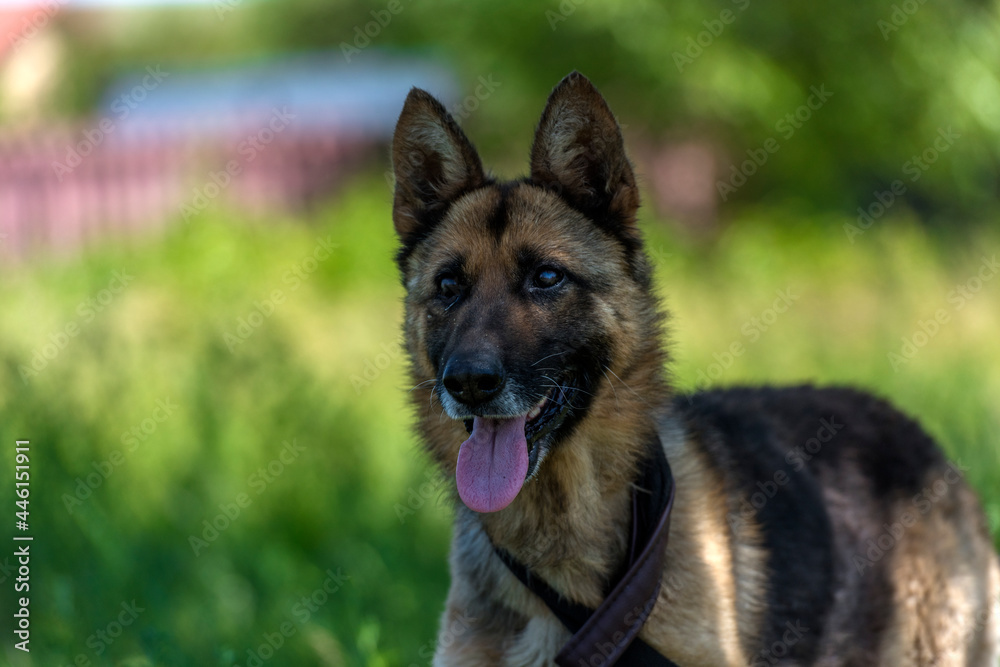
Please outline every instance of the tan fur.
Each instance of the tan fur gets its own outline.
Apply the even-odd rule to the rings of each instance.
[[[742,666],[750,662],[739,638],[755,632],[764,603],[759,586],[762,555],[750,545],[744,557],[741,582],[735,582],[734,556],[728,544],[718,542],[718,536],[726,534],[726,504],[713,473],[682,440],[667,448],[673,460],[680,462],[673,467],[678,486],[661,592],[652,614],[640,636],[683,667]],[[509,627],[518,638],[508,646],[501,635],[489,640],[487,631],[452,651],[442,652],[435,665],[495,665],[499,654],[505,660],[531,652],[523,643],[534,644],[542,628],[525,631],[527,619],[544,619],[545,635],[560,647],[570,636],[548,609],[509,572],[504,564],[495,556],[491,545],[469,511],[459,508],[453,563],[453,582],[447,618],[456,618],[473,605],[472,598],[461,595],[490,590],[489,598],[515,612],[520,620]],[[571,565],[541,567],[536,571],[565,595],[595,607],[601,601],[600,592],[590,590],[591,573],[578,574]],[[579,513],[581,521],[567,526],[570,531],[584,529],[592,504]],[[524,548],[512,543],[502,543],[520,552]],[[570,539],[561,530],[555,540]],[[474,570],[467,569],[470,562],[478,563]],[[600,540],[590,530],[591,539]]]
[[[765,603],[761,589],[764,554],[760,551],[755,527],[749,522],[737,545],[728,541],[727,502],[718,477],[699,453],[690,444],[676,425],[668,422],[661,434],[677,486],[663,579],[674,584],[665,588],[642,635],[652,645],[680,665],[746,665],[749,661],[742,639],[748,641],[755,635]]]
[[[985,530],[975,528],[963,521],[955,521],[955,517],[973,516],[978,513],[978,501],[966,486],[949,486],[946,497],[936,502],[929,514],[905,532],[890,554],[897,613],[894,618],[889,641],[885,647],[881,665],[955,667],[971,664],[989,664],[988,656],[996,654],[996,634],[988,632],[988,618],[996,601],[996,586],[982,580],[982,573],[996,571],[996,558],[991,549],[983,549]],[[952,485],[959,483],[952,469],[928,481],[928,489],[946,480]],[[897,506],[894,517],[913,510],[912,502],[904,502]],[[962,554],[964,558],[956,559],[954,554]]]
[[[539,124],[531,156],[531,182],[492,187],[471,144],[443,108],[425,92],[410,93],[392,145],[397,181],[393,221],[404,245],[399,264],[407,290],[405,327],[419,431],[433,460],[447,476],[454,478],[460,445],[468,436],[462,421],[448,417],[439,398],[431,341],[444,314],[434,306],[439,268],[461,255],[463,271],[475,281],[475,306],[448,314],[453,330],[475,331],[475,345],[498,348],[504,336],[525,342],[563,318],[582,316],[560,301],[545,306],[513,295],[519,258],[526,250],[546,257],[596,287],[587,294],[585,328],[608,334],[608,358],[586,414],[567,441],[554,448],[509,506],[497,512],[477,514],[457,500],[451,559],[452,585],[443,617],[434,665],[548,665],[570,635],[543,602],[520,583],[493,550],[502,547],[569,600],[597,608],[611,576],[625,559],[631,519],[630,502],[644,443],[658,434],[676,481],[676,495],[659,599],[641,633],[643,640],[683,667],[745,666],[754,660],[769,603],[766,588],[776,573],[768,571],[761,526],[754,520],[730,522],[739,502],[731,490],[732,481],[707,452],[705,445],[672,415],[662,339],[663,312],[650,290],[645,257],[627,250],[640,238],[634,221],[639,196],[616,121],[597,91],[580,75],[570,75],[554,92]],[[967,517],[982,515],[970,490],[959,484],[918,525],[910,529],[890,555],[894,611],[885,643],[868,653],[852,647],[853,607],[867,594],[865,578],[842,566],[826,628],[809,628],[820,639],[816,665],[986,665],[997,649],[1000,572],[983,528],[970,529]],[[875,518],[886,508],[872,495],[860,465],[847,459],[823,481],[824,502],[831,511],[837,558],[846,563],[872,536],[871,521],[854,521],[854,510]],[[593,209],[616,220],[615,237],[581,212]]]
[[[560,189],[574,197],[588,197],[594,189],[610,195],[610,209],[624,215],[630,223],[634,223],[634,216],[639,204],[638,192],[632,170],[622,147],[616,120],[603,98],[586,79],[570,75],[555,91],[542,115],[531,154],[532,178],[544,184],[556,184]],[[606,180],[599,183],[590,183],[583,167],[588,154],[604,154],[607,169]],[[616,132],[600,132],[602,126],[615,128]]]
[[[628,486],[636,467],[637,445],[634,425],[648,420],[649,404],[662,402],[665,390],[657,377],[663,365],[658,341],[639,341],[639,333],[648,329],[650,313],[631,313],[621,307],[636,301],[635,286],[623,284],[610,294],[599,310],[607,320],[606,326],[622,326],[633,335],[621,337],[617,358],[639,358],[633,369],[611,366],[608,379],[595,398],[593,416],[580,431],[571,452],[568,447],[553,452],[544,465],[555,473],[525,487],[508,512],[482,516],[488,532],[500,544],[525,540],[558,524],[564,527],[549,542],[576,555],[570,563],[558,559],[567,579],[576,581],[585,602],[593,604],[600,601],[601,582],[621,556],[627,528]],[[455,245],[454,237],[464,237],[473,270],[483,267],[482,290],[504,292],[507,276],[494,273],[498,257],[515,254],[517,248],[548,238],[548,252],[596,279],[606,278],[608,260],[620,254],[607,240],[597,249],[593,239],[578,239],[580,234],[568,232],[582,223],[558,207],[555,196],[525,187],[514,192],[511,205],[520,221],[505,234],[498,249],[476,232],[481,222],[474,213],[489,206],[491,193],[479,190],[458,203],[448,217],[455,222],[444,225],[413,261],[434,264]],[[443,417],[432,387],[420,387],[416,403],[422,407],[421,423],[436,459],[453,474],[459,446],[466,436],[462,424]],[[424,350],[425,317],[415,308],[406,324],[412,329],[416,351]],[[525,564],[544,568],[553,560],[548,550],[534,550]],[[433,376],[430,359],[417,359],[415,376],[422,379]],[[602,544],[601,535],[616,534],[617,545]],[[414,300],[421,298],[420,285],[410,293]],[[551,508],[561,506],[555,517]],[[518,312],[508,313],[515,320]]]

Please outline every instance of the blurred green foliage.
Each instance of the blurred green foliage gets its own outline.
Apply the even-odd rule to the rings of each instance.
[[[1000,5],[994,0],[957,0],[948,4],[908,0],[812,4],[758,4],[755,0],[675,1],[566,0],[545,2],[400,2],[401,12],[389,16],[386,1],[333,3],[314,0],[219,2],[209,7],[123,13],[112,32],[96,38],[92,31],[77,30],[70,33],[74,57],[65,76],[65,97],[70,109],[86,110],[113,72],[159,63],[172,68],[238,62],[269,55],[363,46],[350,62],[373,58],[380,52],[436,57],[456,70],[466,94],[472,94],[479,76],[493,76],[502,87],[467,120],[472,132],[486,149],[520,161],[548,90],[573,68],[593,78],[623,122],[647,138],[697,137],[718,147],[725,177],[772,137],[781,147],[727,203],[729,209],[763,201],[793,203],[808,213],[833,209],[853,212],[905,174],[906,163],[932,147],[939,130],[952,130],[960,137],[910,188],[905,203],[924,219],[949,227],[997,220],[1000,130]],[[823,87],[833,95],[792,137],[779,124],[807,101],[812,88]],[[389,22],[368,39],[362,30],[380,15]]]
[[[344,188],[340,198],[309,214],[253,223],[220,209],[174,226],[164,240],[103,245],[76,259],[47,258],[0,268],[0,445],[32,439],[33,651],[30,658],[10,648],[11,618],[0,619],[0,662],[22,665],[242,665],[289,622],[294,632],[264,665],[427,665],[448,582],[449,486],[430,471],[409,428],[405,364],[398,354],[401,288],[392,262],[391,199],[380,164]],[[1000,21],[996,0],[759,5],[756,1],[414,2],[403,0],[403,9],[357,57],[428,55],[454,67],[469,94],[482,75],[502,84],[462,125],[504,175],[519,174],[547,91],[572,68],[589,75],[606,95],[636,149],[690,136],[715,146],[728,167],[776,137],[782,146],[722,208],[730,223],[711,244],[699,245],[646,210],[643,223],[664,302],[674,315],[669,331],[676,384],[689,389],[711,374],[719,384],[814,381],[872,388],[920,419],[951,456],[970,466],[969,479],[983,497],[994,535],[1000,534],[1000,347],[1000,278],[985,282],[959,307],[954,295],[1000,247],[996,202],[1000,137]],[[62,114],[88,113],[113,76],[159,62],[169,71],[319,49],[337,51],[388,2],[220,1],[206,6],[118,12],[111,24],[55,20],[70,49],[56,103]],[[884,190],[948,127],[960,136],[881,219],[852,239],[843,230]],[[834,95],[786,140],[776,125],[823,85]],[[941,308],[950,319],[905,362],[889,362]],[[144,611],[109,644],[99,638],[133,599]],[[759,328],[779,289],[799,295],[789,311]],[[102,298],[117,270],[135,278],[98,311],[87,300]],[[0,608],[12,608],[10,577],[0,569]],[[301,606],[325,585],[338,589],[324,603]],[[724,365],[719,356],[736,341],[746,350]],[[12,507],[12,485],[0,483],[0,507]],[[286,442],[305,449],[282,463]],[[22,372],[36,357],[45,366],[34,375]],[[326,259],[316,259],[329,242],[337,246]],[[70,323],[79,331],[59,345]]]
[[[448,583],[449,487],[431,473],[409,429],[405,364],[397,355],[401,291],[391,257],[390,192],[375,170],[352,183],[341,200],[306,218],[250,223],[217,210],[173,228],[164,242],[102,247],[82,258],[7,267],[0,274],[0,442],[9,449],[16,438],[30,438],[32,450],[32,662],[10,647],[11,618],[1,619],[6,659],[14,665],[119,665],[242,665],[288,622],[294,632],[264,665],[427,665]],[[969,481],[982,493],[995,535],[1000,525],[1000,464],[995,434],[1000,426],[1000,351],[994,341],[1000,322],[1000,277],[985,283],[959,308],[947,295],[976,275],[985,249],[1000,246],[996,229],[958,243],[938,238],[911,219],[873,228],[850,244],[840,228],[843,218],[809,219],[772,208],[746,214],[712,248],[696,247],[647,214],[644,224],[661,294],[673,314],[669,331],[678,386],[695,386],[701,373],[719,375],[718,383],[814,380],[873,388],[919,418],[952,456],[970,466]],[[888,359],[941,307],[951,319],[896,372]],[[22,369],[71,322],[80,328],[37,374],[22,379]],[[109,646],[99,638],[133,599],[144,610]],[[89,320],[87,300],[101,300],[115,270],[134,278]],[[348,577],[324,603],[296,607],[328,582],[330,572]],[[781,289],[797,299],[776,321],[765,315]],[[711,368],[735,340],[746,349],[726,367]],[[277,467],[286,440],[305,449]],[[0,607],[13,608],[10,579],[0,586]],[[12,484],[0,484],[0,507],[13,506]],[[754,337],[753,317],[771,322]],[[331,242],[337,246],[325,260],[314,261]],[[204,521],[222,527],[214,538]]]

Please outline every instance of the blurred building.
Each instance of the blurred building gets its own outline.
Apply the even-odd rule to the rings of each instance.
[[[249,216],[299,209],[330,193],[359,162],[388,143],[403,98],[412,86],[424,87],[446,100],[454,100],[456,87],[449,72],[437,64],[368,55],[364,61],[346,65],[339,53],[308,55],[221,68],[175,71],[152,66],[113,82],[95,113],[74,123],[21,123],[0,133],[0,257],[16,257],[41,248],[74,249],[94,237],[153,230],[171,221],[187,221],[221,201]],[[13,85],[29,107],[33,95],[45,95],[45,86],[23,73],[40,71],[31,64],[58,57],[58,46],[33,49],[42,42],[37,34],[0,66],[0,79],[17,78]]]

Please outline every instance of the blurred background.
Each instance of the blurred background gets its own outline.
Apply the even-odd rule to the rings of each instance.
[[[438,94],[501,177],[523,174],[535,124],[551,87],[574,68],[591,77],[619,116],[644,192],[642,223],[671,325],[672,372],[682,391],[713,384],[808,381],[861,386],[885,396],[922,421],[981,493],[994,536],[1000,532],[1000,265],[1000,68],[1000,13],[996,0],[884,0],[813,4],[743,0],[476,2],[265,0],[162,2],[50,0],[0,3],[0,428],[4,549],[0,553],[0,665],[428,665],[448,584],[449,485],[431,470],[410,430],[406,369],[398,347],[402,292],[394,265],[388,142],[405,94],[414,84]],[[31,535],[31,654],[14,647],[14,533]],[[14,440],[31,440],[30,529],[14,529]]]

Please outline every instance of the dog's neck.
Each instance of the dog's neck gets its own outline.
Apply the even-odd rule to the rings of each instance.
[[[476,515],[493,544],[505,550],[558,591],[577,602],[596,608],[601,602],[611,578],[618,574],[628,555],[631,520],[632,487],[639,477],[641,465],[653,446],[659,446],[658,428],[670,410],[672,392],[664,374],[667,358],[660,335],[664,315],[651,300],[643,312],[642,323],[628,362],[605,373],[607,380],[597,387],[587,413],[567,440],[557,444],[542,463],[536,477],[526,482],[512,504],[498,513]]]
[[[562,594],[595,609],[600,604],[611,578],[618,574],[626,559],[631,525],[631,488],[639,477],[641,464],[657,440],[658,426],[670,412],[672,392],[665,375],[667,356],[660,339],[665,315],[650,297],[635,323],[635,336],[625,345],[627,361],[605,371],[606,381],[597,385],[586,414],[568,438],[556,445],[541,464],[536,477],[527,481],[509,507],[495,513],[471,514],[469,522],[456,522],[456,530],[479,524],[495,546],[503,549]],[[422,426],[432,453],[445,470],[453,469],[456,453],[447,443],[459,441],[465,428],[443,419],[434,408],[430,386],[416,400],[423,417]]]
[[[515,502],[501,513],[477,515],[494,546],[504,549],[561,593],[578,602],[597,608],[607,590],[609,581],[620,569],[627,557],[631,524],[632,488],[640,474],[641,463],[659,443],[656,433],[657,414],[643,401],[641,416],[619,404],[623,409],[612,418],[586,419],[572,438],[562,443],[551,452],[537,478],[527,482]]]

